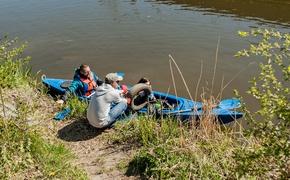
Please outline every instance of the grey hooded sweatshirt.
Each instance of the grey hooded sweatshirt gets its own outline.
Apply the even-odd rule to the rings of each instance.
[[[115,89],[109,84],[103,83],[102,85],[98,87],[94,95],[92,95],[91,100],[89,104],[89,106],[87,110],[87,118],[90,124],[95,127],[100,128],[106,127],[109,124],[110,120],[109,112],[113,102],[114,103],[116,104],[122,101],[127,101],[119,95],[124,91]]]

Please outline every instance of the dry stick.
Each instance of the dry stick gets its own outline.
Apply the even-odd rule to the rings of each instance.
[[[9,146],[10,146],[10,141],[8,137],[9,132],[8,131],[8,123],[6,117],[5,108],[4,99],[2,91],[2,88],[0,88],[1,100],[2,100],[3,114],[3,120],[5,128],[6,134],[7,138],[6,136]]]
[[[172,68],[171,60],[169,58],[169,63],[170,67],[171,75],[173,83],[175,94],[177,99],[177,94],[175,82]],[[170,54],[169,57],[171,57]]]
[[[199,85],[201,80],[203,67],[203,61],[201,61],[201,69],[199,78],[197,84],[195,95],[195,102],[197,99],[197,97]]]
[[[216,71],[217,63],[218,57],[217,59],[219,46],[220,37],[219,35],[217,46],[216,53],[215,61],[214,70],[212,81],[212,85],[210,95],[210,99],[212,96],[213,88],[214,84]],[[208,137],[208,134],[206,130],[205,132],[207,137]]]
[[[223,86],[224,82],[224,74],[223,77],[222,81],[221,90],[219,94],[218,94],[216,98],[218,99],[220,96],[220,102],[222,98],[222,93],[225,88],[234,80],[237,76],[249,66],[255,62],[251,62],[253,63],[250,63],[246,66],[233,77],[225,86]],[[241,131],[241,127],[242,129],[241,123],[240,123],[236,120],[235,119],[235,124],[238,124],[240,128],[240,133]],[[224,123],[223,126],[225,127]]]
[[[172,72],[171,61],[175,64],[175,65],[178,71],[179,72],[184,84],[189,95],[192,101],[193,101],[193,99],[190,93],[186,83],[182,74],[178,66],[175,61],[172,57],[173,56],[169,55],[170,59],[169,58],[170,63],[170,67]],[[175,88],[175,83],[174,86]]]
[[[222,93],[225,88],[234,80],[237,76],[249,66],[254,63],[256,62],[252,62],[250,63],[246,66],[233,77],[223,88],[223,84],[221,87],[221,92],[217,95],[217,99],[219,96],[221,100]],[[240,128],[240,133],[242,129],[244,129],[241,124],[241,122],[239,123],[236,119],[235,121],[235,125],[236,127],[236,123]],[[224,81],[222,81],[222,85],[223,83]],[[224,80],[224,78],[222,79]]]
[[[169,61],[171,73],[174,87],[176,98],[177,99],[178,99],[177,94],[176,87],[174,79],[173,72],[172,68],[171,61],[174,62],[175,65],[178,71],[179,72],[182,79],[184,83],[188,93],[192,101],[193,101],[192,97],[187,86],[183,76],[178,66],[175,61],[171,55],[169,55],[169,59],[170,57]],[[177,107],[178,105],[178,100],[177,102]]]
[[[217,61],[218,57],[217,59],[219,46],[220,37],[219,35],[218,42],[216,52],[215,64],[214,69],[213,77],[212,82],[212,86],[210,96],[212,96],[213,87],[214,85],[215,75],[216,71]]]
[[[173,73],[171,62],[172,61],[175,65],[182,79],[186,89],[190,97],[191,101],[193,101],[193,99],[190,93],[187,85],[181,72],[177,64],[171,55],[169,55],[169,59],[170,57],[169,61],[171,73],[174,86],[174,87],[175,92],[176,96],[177,99],[177,95],[175,83]],[[203,66],[203,62],[201,66],[201,71],[199,79],[197,88],[196,91],[199,90],[198,89],[199,83],[201,79],[202,72]],[[197,97],[197,91],[196,93],[196,95]],[[195,96],[195,101],[196,99],[196,98]],[[178,103],[178,101],[176,102]],[[178,104],[176,105],[178,106]]]
[[[167,90],[167,92],[166,95],[164,99],[167,99],[167,96],[169,95],[169,91],[170,91],[170,84]],[[161,105],[161,120],[163,119],[163,105]],[[177,106],[178,106],[178,101],[177,101]],[[160,99],[161,100],[161,98]],[[162,102],[162,101],[161,101]],[[162,104],[163,104],[163,103]]]
[[[248,67],[254,63],[256,62],[252,62],[250,63],[241,70],[227,83],[221,90],[221,92],[235,79],[238,75]],[[220,92],[217,96],[217,98],[221,96],[221,94]]]
[[[174,86],[174,87],[175,92],[176,96],[177,99],[177,95],[175,83],[172,69],[171,61],[174,63],[182,79],[186,89],[190,97],[191,101],[193,101],[193,99],[190,93],[187,85],[181,72],[177,64],[171,55],[169,55],[170,60],[169,58],[169,60],[171,73]],[[201,66],[201,71],[199,81],[200,82],[202,71],[203,66]],[[198,85],[197,88],[198,90]],[[178,103],[178,101],[176,102]],[[176,105],[178,106],[178,104]]]
[[[224,76],[223,74],[221,85],[220,98],[220,102],[222,98],[222,93],[224,81]]]
[[[3,110],[3,115],[4,119],[6,119],[6,115],[5,110],[4,100],[2,92],[2,88],[0,88],[1,100],[2,100]],[[6,126],[6,123],[5,124]]]
[[[171,75],[173,83],[175,93],[176,97],[177,107],[178,105],[178,100],[176,87],[173,73],[171,61],[169,58],[169,63],[170,67]],[[170,54],[169,57],[171,57]]]
[[[224,82],[224,76],[223,74],[221,85],[220,97],[220,101],[222,101],[222,90]],[[225,123],[224,125],[223,123],[223,127],[226,127]]]

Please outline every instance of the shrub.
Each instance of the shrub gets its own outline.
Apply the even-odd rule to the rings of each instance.
[[[28,66],[30,59],[30,57],[22,58],[18,58],[19,54],[21,54],[23,51],[27,46],[27,42],[24,43],[19,46],[21,47],[12,47],[18,40],[18,38],[13,38],[15,39],[9,40],[7,39],[9,34],[7,34],[7,35],[1,38],[0,37],[0,41],[6,40],[2,43],[4,44],[0,45],[0,62],[1,66],[0,71],[0,80],[1,78],[0,85],[2,87],[12,87],[19,86],[24,83],[22,82],[25,81],[26,83],[27,77],[30,77],[31,70]]]
[[[248,130],[244,131],[245,135],[253,140],[253,142],[244,145],[236,151],[234,157],[238,163],[234,171],[241,176],[255,176],[267,178],[280,178],[285,179],[290,176],[290,160],[289,156],[290,150],[290,145],[289,141],[290,133],[289,129],[290,125],[290,106],[289,102],[290,98],[289,80],[290,74],[290,67],[289,63],[290,51],[290,35],[281,33],[273,30],[262,30],[260,29],[249,32],[239,32],[239,35],[245,37],[262,38],[262,41],[256,45],[252,44],[248,50],[239,51],[236,55],[237,57],[255,55],[259,55],[265,58],[265,62],[260,62],[260,73],[259,77],[254,77],[250,82],[251,86],[247,93],[251,95],[260,102],[261,108],[254,113],[250,113],[245,104],[243,107],[246,119],[251,127]],[[262,122],[257,120],[258,116],[263,118]],[[235,93],[239,96],[238,92]],[[284,78],[278,78],[282,76]]]

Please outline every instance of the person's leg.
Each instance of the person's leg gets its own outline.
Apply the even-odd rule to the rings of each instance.
[[[125,101],[121,101],[121,102],[117,104],[111,109],[109,113],[110,119],[110,121],[108,127],[112,127],[115,122],[117,121],[118,117],[122,115],[122,113],[126,110],[127,106],[127,102]]]

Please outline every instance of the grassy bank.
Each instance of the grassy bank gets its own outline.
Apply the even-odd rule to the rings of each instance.
[[[290,179],[290,132],[289,128],[290,124],[290,91],[289,87],[290,73],[290,55],[289,51],[290,43],[290,38],[289,34],[282,34],[273,30],[263,30],[259,29],[248,32],[239,32],[240,36],[248,38],[258,38],[260,42],[250,46],[249,50],[245,49],[236,53],[236,57],[245,56],[261,55],[265,58],[265,62],[260,63],[261,72],[259,76],[250,81],[250,87],[247,93],[253,95],[260,103],[261,108],[255,112],[250,112],[247,108],[246,104],[243,104],[243,110],[245,114],[245,118],[250,126],[250,129],[237,132],[231,129],[224,128],[214,123],[214,119],[205,115],[201,117],[200,123],[196,125],[194,121],[190,124],[182,124],[178,121],[170,120],[161,120],[147,119],[146,117],[118,124],[116,133],[110,136],[112,144],[123,145],[125,149],[138,149],[133,158],[128,161],[126,166],[127,174],[139,175],[144,178],[161,179]],[[257,121],[255,116],[263,117],[264,121]],[[205,105],[212,104],[211,101],[204,100]],[[283,79],[279,78],[282,74]],[[234,92],[239,96],[237,91]]]
[[[144,117],[140,119],[118,124],[116,133],[109,136],[113,142],[122,145],[127,148],[134,148],[139,149],[134,158],[129,161],[127,169],[128,174],[140,175],[147,178],[160,179],[168,179],[172,178],[177,179],[226,179],[230,177],[235,177],[233,170],[235,163],[232,156],[234,150],[240,145],[236,140],[236,135],[232,132],[226,132],[221,129],[219,125],[214,125],[213,121],[209,119],[202,119],[198,127],[194,126],[181,124],[177,121],[165,119],[158,121]]]
[[[245,104],[243,108],[247,119],[253,127],[246,131],[239,131],[216,124],[214,117],[203,114],[198,124],[193,120],[186,123],[182,123],[173,119],[156,119],[144,117],[133,118],[125,122],[118,122],[114,132],[98,137],[93,136],[93,141],[107,142],[111,148],[131,153],[130,155],[119,162],[116,168],[125,173],[126,177],[132,176],[141,179],[286,179],[290,177],[289,139],[290,135],[289,128],[290,112],[289,99],[290,87],[285,87],[275,78],[272,67],[273,63],[281,67],[284,77],[284,82],[289,83],[290,68],[289,63],[289,52],[290,36],[268,31],[239,32],[241,36],[248,37],[251,33],[255,36],[261,35],[266,37],[258,47],[252,46],[250,50],[243,50],[237,55],[263,54],[267,59],[266,66],[261,62],[261,76],[253,81],[249,92],[261,102],[261,109],[255,113],[261,116],[265,116],[265,122],[256,122],[253,114],[248,111]],[[0,173],[2,179],[89,179],[88,173],[74,165],[75,156],[67,146],[50,130],[55,128],[52,119],[56,107],[55,102],[46,96],[45,89],[41,88],[41,83],[31,77],[29,65],[29,57],[18,58],[27,44],[23,44],[16,48],[17,40],[10,40],[4,36],[0,50],[0,88],[1,103],[0,132],[1,153],[0,158]],[[70,106],[72,110],[71,117],[83,119],[85,114],[86,105],[73,98],[66,106]],[[280,40],[285,43],[272,45],[267,41],[272,37],[281,37]],[[97,173],[110,173],[113,169],[98,167]],[[205,107],[211,109],[214,103],[210,100],[204,99]],[[281,48],[282,55],[273,54],[269,51],[274,48]],[[96,159],[86,161],[98,161],[102,165],[102,156]],[[278,120],[278,124],[273,123],[273,119]],[[259,78],[263,83],[257,83]],[[73,128],[73,137],[76,133]],[[239,126],[237,121],[234,126]],[[272,61],[272,57],[278,58]],[[286,61],[281,59],[286,57]]]
[[[0,95],[1,99],[0,106],[1,110],[0,123],[0,142],[1,146],[0,163],[0,169],[1,179],[75,179],[75,177],[80,177],[77,179],[87,179],[86,173],[79,168],[70,164],[75,157],[57,138],[51,135],[48,128],[52,125],[47,121],[51,121],[53,102],[45,97],[37,88],[40,83],[31,77],[29,65],[29,57],[23,58],[18,57],[27,45],[25,43],[16,48],[17,39],[8,40],[7,36],[0,40],[3,44],[0,49]]]

